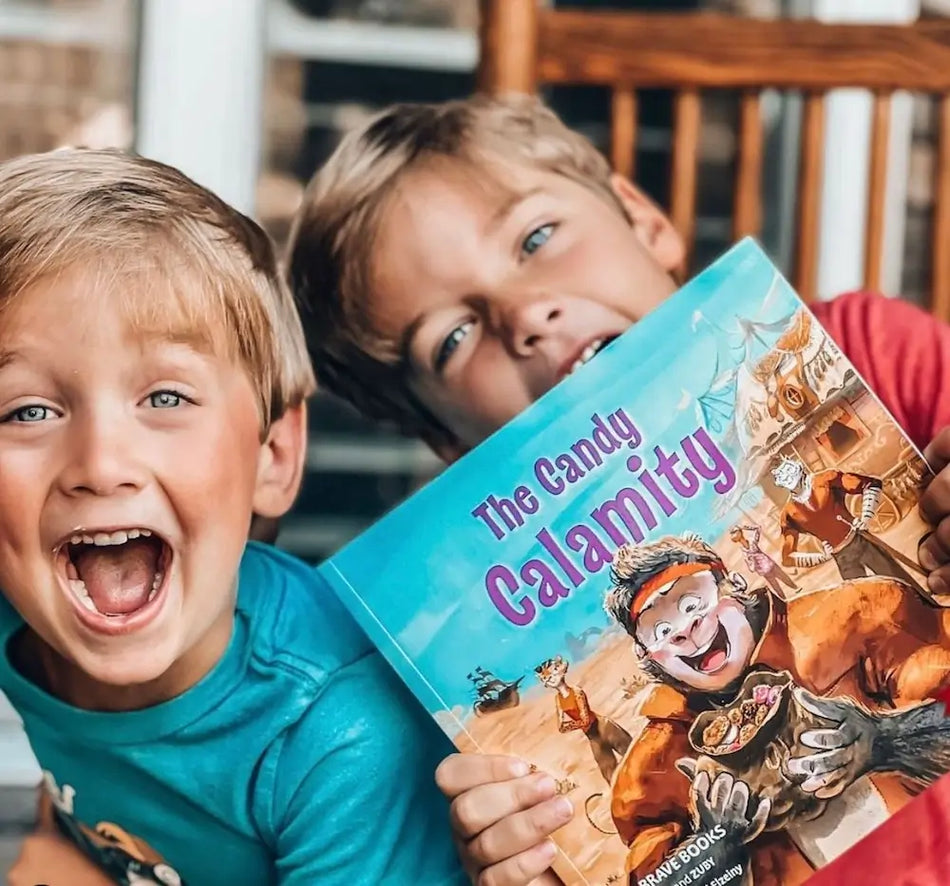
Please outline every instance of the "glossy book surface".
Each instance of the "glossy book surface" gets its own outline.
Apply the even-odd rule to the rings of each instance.
[[[561,850],[555,868],[567,884],[797,884],[853,845],[950,767],[943,705],[934,701],[950,674],[947,601],[931,597],[915,555],[926,528],[916,511],[925,462],[754,241],[745,240],[524,412],[324,564],[323,573],[381,651],[461,750],[519,755],[553,776],[575,807],[574,819],[554,836]]]

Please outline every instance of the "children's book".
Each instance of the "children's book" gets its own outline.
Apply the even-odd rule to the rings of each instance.
[[[461,751],[517,755],[555,777],[576,814],[555,836],[560,851],[554,868],[567,884],[695,886],[798,884],[867,835],[950,767],[950,722],[938,697],[950,678],[949,601],[931,595],[915,553],[928,528],[917,515],[917,499],[928,466],[754,240],[745,240],[494,435],[325,563],[322,572],[386,657]]]

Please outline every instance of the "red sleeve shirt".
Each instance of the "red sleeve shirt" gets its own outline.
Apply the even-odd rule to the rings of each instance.
[[[905,302],[867,293],[848,293],[832,301],[812,305],[815,314],[870,387],[919,448],[925,447],[941,428],[950,424],[950,377],[944,385],[946,373],[950,370],[950,327],[924,311]],[[950,774],[905,807],[901,812],[809,880],[809,886],[841,886],[858,883],[873,886],[945,886],[950,882]]]
[[[833,862],[808,879],[807,886],[910,886],[945,886],[950,880],[950,774],[942,778],[877,829]]]
[[[924,448],[943,427],[950,423],[950,327],[930,314],[904,301],[863,292],[841,295],[832,301],[815,303],[812,308],[816,316],[871,389],[877,394],[896,420],[920,449]]]

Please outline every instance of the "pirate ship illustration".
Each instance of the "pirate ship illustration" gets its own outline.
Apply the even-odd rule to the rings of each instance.
[[[473,685],[473,692],[474,696],[473,709],[477,716],[483,716],[487,714],[517,706],[520,701],[519,687],[525,677],[520,677],[514,681],[505,681],[498,678],[490,671],[477,666],[472,673],[467,674],[467,678]]]

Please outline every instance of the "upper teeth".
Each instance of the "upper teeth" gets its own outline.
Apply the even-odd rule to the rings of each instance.
[[[605,339],[601,338],[593,341],[583,350],[580,356],[571,367],[570,372],[572,373],[588,362],[598,353],[599,349],[603,346]]]
[[[70,539],[70,543],[74,545],[83,544],[101,546],[118,545],[125,544],[128,540],[151,535],[151,530],[134,528],[127,530],[119,530],[111,533],[99,532],[92,534],[74,534]]]

